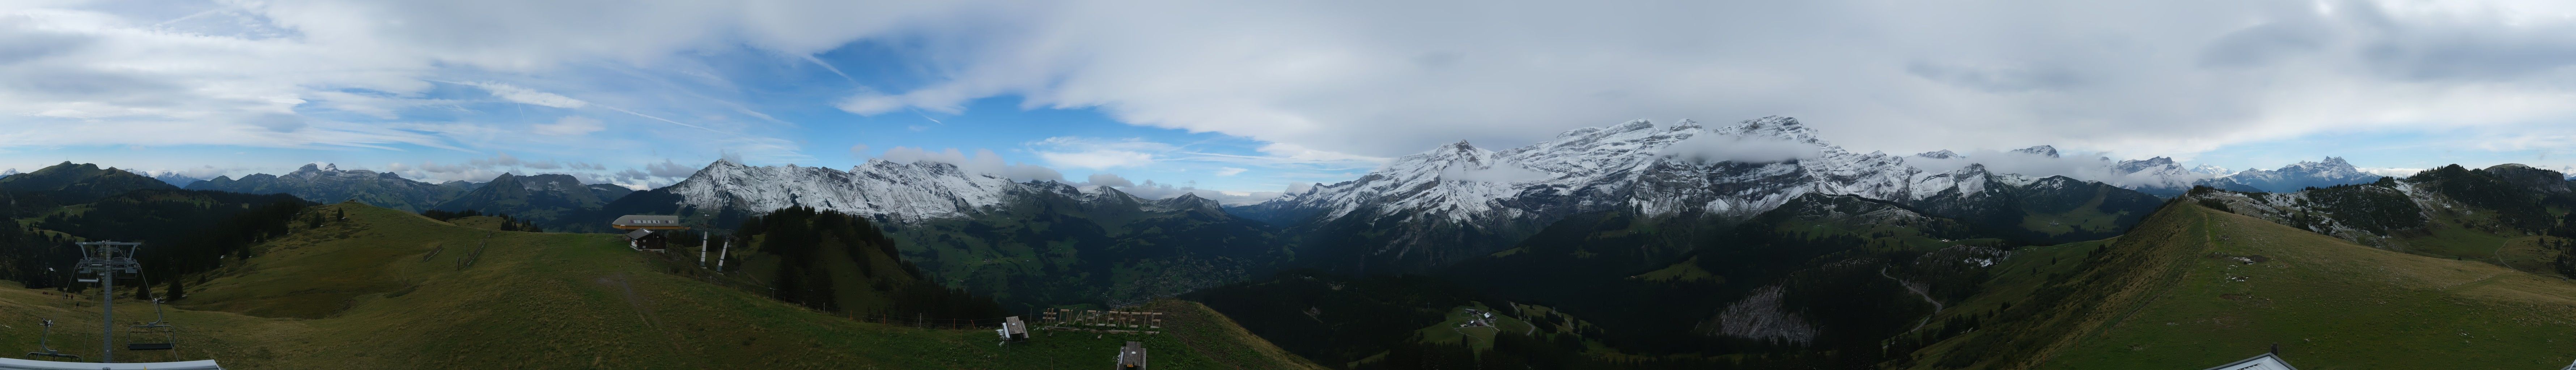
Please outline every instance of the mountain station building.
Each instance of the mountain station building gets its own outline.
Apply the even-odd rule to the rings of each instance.
[[[679,216],[663,215],[625,215],[613,221],[612,228],[630,231],[623,236],[630,242],[630,248],[641,251],[647,250],[659,252],[665,250],[669,240],[668,231],[685,230],[690,228],[680,223]]]

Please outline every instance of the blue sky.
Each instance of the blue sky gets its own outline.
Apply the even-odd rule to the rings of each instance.
[[[1494,150],[1537,142],[1563,130],[1643,119],[1724,122],[1774,115],[1799,117],[1837,143],[1858,151],[1998,150],[2040,145],[2123,159],[2165,156],[2240,170],[2338,155],[2374,169],[2519,163],[2566,169],[2576,142],[2575,5],[2537,1],[2198,1],[1934,4],[1836,0],[1779,4],[1680,4],[1648,2],[1405,4],[1133,2],[563,1],[65,1],[0,4],[0,112],[0,168],[29,170],[65,160],[203,176],[278,173],[317,161],[435,181],[484,179],[501,172],[571,173],[593,181],[645,187],[667,184],[712,160],[730,157],[755,165],[851,166],[869,159],[950,161],[1018,178],[1128,185],[1140,194],[1171,195],[1183,187],[1253,197],[1302,183],[1348,180],[1391,158],[1463,139]]]

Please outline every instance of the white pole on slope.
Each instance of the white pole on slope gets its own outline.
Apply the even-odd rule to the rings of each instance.
[[[704,250],[708,243],[709,236],[709,232],[702,231],[702,241],[700,251],[700,265],[702,268],[706,266],[706,261],[707,255]]]
[[[723,272],[724,258],[729,255],[729,251],[730,239],[727,242],[723,244],[723,248],[719,250],[719,255],[716,266],[716,272]]]

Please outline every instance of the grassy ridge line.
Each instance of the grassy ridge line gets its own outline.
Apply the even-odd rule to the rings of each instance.
[[[480,263],[459,271],[450,260],[492,231],[449,225],[398,210],[343,204],[321,209],[346,211],[351,219],[301,231],[273,242],[247,264],[232,267],[197,289],[185,309],[171,309],[172,320],[183,326],[178,354],[190,359],[214,358],[235,369],[365,368],[386,369],[514,368],[535,369],[641,368],[696,369],[750,368],[769,369],[1046,369],[1100,365],[1124,341],[1137,340],[1156,350],[1155,365],[1179,368],[1223,368],[1229,363],[1264,365],[1278,357],[1232,356],[1222,362],[1183,348],[1256,349],[1265,344],[1250,336],[1196,335],[1214,340],[1185,344],[1178,332],[1215,329],[1176,329],[1174,335],[1134,336],[1041,332],[1035,341],[999,347],[989,330],[918,329],[857,322],[777,302],[755,294],[662,273],[658,261],[629,250],[612,235],[496,232]],[[0,343],[33,349],[32,316],[52,316],[65,323],[55,335],[56,347],[95,358],[97,319],[70,302],[26,289],[0,288],[0,325]],[[119,304],[119,319],[149,316],[149,304]],[[449,251],[426,263],[419,257],[440,244]],[[85,338],[72,328],[93,328]]]
[[[2211,256],[2194,259],[2187,279],[2171,287],[2174,299],[2152,302],[2142,314],[2050,362],[2047,368],[2137,368],[2140,363],[2178,364],[2222,363],[2263,351],[2270,343],[2281,343],[2283,354],[2304,368],[2544,368],[2565,366],[2576,347],[2564,334],[2576,332],[2576,284],[2479,262],[2433,258],[2372,248],[2247,217],[2192,207],[2186,211],[2202,214],[2217,237]],[[2265,256],[2258,262],[2246,263],[2238,257]]]
[[[2153,303],[2171,295],[2173,291],[2171,287],[2180,282],[2186,275],[2183,270],[2173,269],[2168,265],[2156,269],[2154,283],[2141,287],[2145,300],[2129,307],[2118,317],[2107,323],[2108,327],[2116,327],[2133,317]],[[2216,244],[2215,236],[2210,234],[2211,222],[2204,214],[2195,222],[2202,248],[2178,248],[2194,253],[2205,252]],[[2100,335],[2108,335],[2109,332],[2097,329],[2092,331]],[[2042,357],[2041,362],[2049,359]]]
[[[1944,312],[1928,332],[1964,332],[1916,353],[1912,361],[1898,361],[1907,368],[2074,369],[2165,369],[2215,365],[2258,354],[2279,342],[2284,356],[2305,369],[2446,368],[2552,368],[2565,365],[2576,344],[2564,335],[2576,331],[2576,284],[2484,263],[2428,257],[2367,247],[2253,218],[2183,204],[2169,207],[2118,240],[2033,248],[2000,264],[1987,292]]]
[[[1162,299],[1147,305],[1146,310],[1166,313],[1169,333],[1175,339],[1194,351],[1232,369],[1284,369],[1323,370],[1327,368],[1295,355],[1260,338],[1229,318],[1202,304],[1195,302],[1173,299]]]
[[[2109,247],[2108,253],[2098,259],[2103,265],[2119,265],[2125,268],[2091,270],[2078,280],[2096,295],[2082,305],[2060,325],[2065,334],[2042,342],[2020,362],[2000,364],[2002,368],[2026,368],[2053,358],[2060,352],[2074,346],[2088,334],[2101,332],[2107,324],[2113,324],[2135,313],[2157,297],[2161,288],[2180,278],[2181,272],[2172,267],[2181,263],[2178,259],[2206,249],[2205,245],[2196,245],[2199,238],[2176,238],[2193,233],[2192,215],[2175,212],[2160,212],[2153,215]],[[2120,318],[2103,317],[2109,312],[2120,312]],[[2143,232],[2151,237],[2138,237]]]

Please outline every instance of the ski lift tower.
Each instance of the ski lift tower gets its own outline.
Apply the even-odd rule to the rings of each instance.
[[[114,282],[118,273],[134,274],[140,272],[140,262],[133,258],[142,243],[130,242],[80,242],[76,243],[84,254],[78,265],[78,273],[84,274],[97,273],[96,282],[101,284],[103,323],[102,362],[113,362],[114,324],[112,303],[115,298]]]

